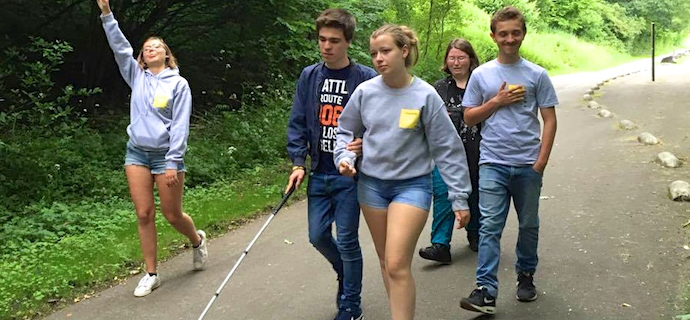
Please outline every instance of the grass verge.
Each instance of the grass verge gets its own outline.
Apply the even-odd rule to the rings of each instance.
[[[114,199],[101,203],[83,203],[75,205],[55,205],[45,209],[45,214],[59,215],[68,211],[77,220],[93,222],[86,231],[50,242],[46,241],[17,243],[9,241],[3,245],[10,246],[12,254],[0,255],[0,299],[0,319],[25,319],[38,318],[68,304],[89,297],[93,292],[115,284],[127,277],[142,270],[142,261],[133,206],[129,200]],[[241,172],[242,178],[230,183],[219,182],[205,188],[186,190],[184,208],[194,219],[197,227],[206,230],[210,237],[216,237],[236,227],[239,221],[245,221],[273,206],[280,200],[287,175],[285,162]],[[159,213],[157,217],[159,261],[163,261],[188,247],[187,239],[175,231]],[[292,196],[293,201],[304,197],[306,191],[302,188]]]

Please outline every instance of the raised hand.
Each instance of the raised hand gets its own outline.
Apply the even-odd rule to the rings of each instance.
[[[96,2],[98,5],[100,9],[102,14],[105,15],[111,13],[110,5],[109,4],[109,0],[96,0]]]

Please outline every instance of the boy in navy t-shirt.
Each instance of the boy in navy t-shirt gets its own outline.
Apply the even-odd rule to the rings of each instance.
[[[360,209],[357,199],[356,183],[353,178],[340,175],[333,162],[333,153],[339,117],[351,94],[359,84],[376,76],[376,72],[371,68],[352,62],[348,57],[347,51],[354,36],[355,18],[346,11],[341,9],[326,9],[316,20],[322,62],[304,68],[299,78],[287,130],[287,150],[293,165],[286,192],[293,186],[299,187],[309,170],[310,178],[307,188],[309,241],[331,264],[337,274],[338,283],[337,306],[339,310],[335,320],[362,320],[361,301],[362,273],[363,265],[358,233]],[[353,151],[361,153],[361,139],[357,139],[348,146]],[[332,237],[331,225],[335,222],[337,239]],[[312,159],[310,169],[305,166],[307,155]]]

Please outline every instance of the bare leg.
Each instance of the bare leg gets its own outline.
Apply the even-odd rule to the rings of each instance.
[[[182,212],[182,198],[185,173],[180,171],[178,174],[178,183],[172,187],[167,187],[165,176],[161,174],[155,176],[156,183],[158,187],[160,200],[161,210],[165,217],[176,230],[184,235],[189,239],[193,246],[197,246],[201,243],[201,239],[190,216]]]
[[[125,169],[130,191],[131,198],[135,206],[135,210],[138,220],[138,231],[140,239],[140,244],[146,267],[147,273],[156,273],[157,249],[157,235],[155,223],[155,205],[153,195],[153,178],[150,171],[147,167],[135,165],[127,165]]]
[[[392,319],[397,320],[414,320],[416,301],[416,289],[411,270],[411,265],[415,247],[428,216],[428,211],[410,205],[392,202],[388,210],[385,255],[385,263],[389,281],[389,296]]]
[[[364,217],[370,231],[379,260],[383,280],[388,296],[390,297],[388,272],[386,271],[385,256],[386,239],[387,219],[387,209],[377,209],[362,205],[361,206]]]

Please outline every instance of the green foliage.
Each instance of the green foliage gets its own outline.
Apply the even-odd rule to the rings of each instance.
[[[126,135],[102,135],[86,127],[67,135],[60,135],[49,138],[41,127],[23,133],[5,137],[5,141],[9,147],[0,159],[0,191],[6,208],[19,211],[24,206],[36,200],[52,201],[81,199],[86,197],[97,201],[115,196],[127,196],[126,183],[121,169]]]
[[[564,31],[594,42],[610,45],[619,50],[629,49],[633,39],[639,35],[645,27],[642,19],[635,16],[629,16],[623,7],[615,3],[609,3],[603,0],[594,0],[572,1],[559,0],[555,1],[540,1],[543,20],[549,27]]]
[[[491,16],[497,11],[504,7],[509,5],[518,8],[523,14],[529,26],[527,28],[536,27],[541,30],[542,25],[540,24],[541,20],[541,15],[540,10],[537,6],[534,1],[526,0],[474,0],[475,5],[482,9]]]
[[[196,225],[216,234],[273,203],[281,194],[286,175],[285,132],[296,77],[303,67],[319,60],[313,20],[325,7],[342,7],[355,14],[359,25],[349,55],[359,63],[370,64],[368,45],[370,33],[387,21],[411,26],[419,35],[422,55],[414,73],[431,82],[446,76],[438,69],[448,40],[461,36],[471,41],[482,63],[496,57],[496,46],[489,36],[490,15],[505,4],[512,4],[525,12],[529,32],[520,53],[526,58],[547,68],[551,74],[602,68],[625,59],[625,52],[649,52],[649,23],[656,22],[658,47],[671,49],[687,36],[690,2],[683,0],[519,0],[515,1],[495,0],[269,0],[263,1],[171,0],[167,1],[112,1],[121,27],[135,48],[150,34],[162,35],[180,60],[182,72],[192,86],[195,110],[186,160],[187,170],[185,210],[194,216]],[[128,120],[125,106],[130,90],[119,76],[92,2],[58,1],[61,11],[34,10],[55,6],[55,0],[7,0],[0,15],[0,28],[15,31],[0,39],[0,109],[0,223],[0,318],[30,318],[48,311],[48,301],[61,301],[120,277],[141,265],[135,218],[122,165]],[[160,258],[174,254],[186,241],[158,215]]]
[[[294,89],[294,82],[279,80],[274,84],[259,85],[244,90],[247,94],[242,99],[246,104],[242,108],[233,109],[226,105],[220,105],[201,116],[195,125],[199,132],[191,135],[186,160],[188,171],[187,184],[192,187],[209,185],[219,180],[224,181],[234,180],[242,170],[252,169],[259,164],[274,164],[286,158],[285,143],[287,119],[289,115]]]
[[[387,3],[382,1],[370,0],[338,0],[330,4],[330,7],[337,7],[342,8],[354,15],[357,21],[357,27],[354,38],[349,51],[349,56],[355,61],[362,64],[372,66],[369,51],[369,44],[370,36],[374,31],[387,22],[381,12],[385,11],[388,7]]]
[[[131,204],[118,200],[101,203],[85,201],[75,205],[42,202],[28,207],[23,214],[3,223],[3,231],[0,235],[0,269],[4,270],[0,276],[0,319],[29,317],[44,307],[47,300],[69,295],[74,288],[90,285],[112,278],[112,274],[119,274],[123,261],[130,260],[136,251],[122,247],[128,242],[130,248],[137,240],[132,223]],[[127,236],[118,236],[127,225],[131,226]]]
[[[174,29],[169,23],[157,22],[150,26],[151,31],[164,37],[178,57],[184,75],[190,83],[197,102],[195,108],[200,111],[212,110],[220,104],[236,109],[246,102],[241,99],[250,96],[253,88],[274,81],[276,75],[291,78],[298,75],[303,66],[316,62],[320,58],[316,49],[314,20],[321,10],[326,7],[324,0],[211,1],[196,1],[198,5],[189,5],[181,1],[178,8],[152,4],[138,12],[138,16],[154,17],[162,9],[165,17],[175,16]],[[180,31],[179,26],[186,26]],[[102,54],[111,54],[106,51]]]
[[[48,301],[56,301],[60,304],[69,303],[73,297],[128,276],[131,271],[140,271],[142,266],[135,216],[131,202],[123,199],[111,199],[101,202],[84,201],[72,204],[43,202],[30,206],[24,214],[3,223],[3,231],[0,235],[0,291],[0,319],[31,318],[50,311],[51,305]],[[204,228],[210,236],[214,237],[237,225],[237,221],[244,220],[273,205],[279,200],[289,166],[283,162],[273,166],[257,166],[250,170],[245,170],[241,178],[233,182],[220,182],[201,189],[187,189],[185,197],[185,211],[192,215],[198,228]],[[159,259],[163,260],[187,246],[188,240],[173,229],[159,213],[157,217]],[[304,196],[304,187],[292,197],[296,199]]]
[[[609,62],[625,60],[621,56],[627,53],[649,53],[649,35],[645,35],[647,27],[643,18],[629,13],[631,9],[627,6],[602,0],[569,1],[565,0],[548,1],[546,0],[509,2],[501,0],[481,0],[469,1],[391,0],[394,10],[391,11],[395,22],[408,24],[418,32],[422,46],[422,56],[414,72],[426,80],[432,82],[444,76],[438,69],[445,47],[450,40],[456,37],[463,37],[471,42],[482,63],[495,58],[497,48],[489,36],[491,14],[505,5],[510,4],[522,10],[526,17],[528,26],[528,33],[521,52],[526,58],[543,66],[549,70],[560,73],[569,70],[591,70],[603,67]],[[657,45],[662,48],[670,48],[680,43],[687,33],[662,33],[657,39]],[[408,21],[401,21],[399,17],[410,17]]]
[[[38,37],[31,37],[31,42],[29,46],[20,48],[14,47],[5,50],[5,61],[0,66],[0,92],[4,93],[7,107],[0,111],[0,126],[8,128],[11,133],[37,127],[43,128],[48,134],[69,132],[82,126],[85,119],[80,117],[71,104],[71,100],[77,97],[85,97],[101,91],[97,89],[76,89],[71,85],[67,85],[61,88],[56,88],[52,79],[59,66],[63,63],[65,55],[73,50],[69,43],[61,41],[50,42]]]

